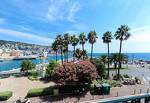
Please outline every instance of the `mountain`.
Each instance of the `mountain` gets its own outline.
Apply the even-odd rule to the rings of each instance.
[[[50,46],[46,46],[34,44],[31,44],[22,42],[8,41],[4,40],[0,40],[0,49],[10,49],[10,50],[14,49],[19,50],[34,51],[40,51],[45,49],[46,51],[50,51]]]

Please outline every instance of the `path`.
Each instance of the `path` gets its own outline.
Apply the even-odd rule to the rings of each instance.
[[[21,98],[21,99],[25,97],[26,96],[28,91],[33,88],[39,88],[48,87],[54,85],[54,84],[53,82],[45,83],[41,81],[32,81],[30,80],[26,77],[18,77],[20,78],[13,77],[9,77],[11,78],[0,79],[0,92],[5,91],[11,91],[13,92],[13,96],[7,101],[13,101],[19,99],[20,96]]]

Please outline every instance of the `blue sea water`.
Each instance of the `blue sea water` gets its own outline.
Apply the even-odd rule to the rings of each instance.
[[[0,72],[3,71],[8,71],[14,69],[20,68],[20,66],[21,60],[12,60],[8,61],[0,62]],[[149,60],[150,62],[150,53],[124,53],[129,56],[127,57],[130,59],[136,59]],[[35,59],[31,61],[34,62],[32,63],[39,64],[43,62],[43,59]],[[50,60],[55,60],[55,56],[48,56],[48,59],[47,57],[46,62],[48,62]],[[94,53],[93,56],[96,57],[100,57],[100,55],[104,54],[102,53]],[[60,60],[60,56],[58,56],[59,61]],[[89,55],[90,57],[90,54]]]
[[[126,54],[128,56],[129,60],[133,60],[131,59],[136,60],[143,60],[150,61],[150,53],[123,53]],[[99,57],[103,54],[105,53],[94,53],[93,56],[95,57]]]
[[[0,62],[0,72],[3,71],[8,71],[13,69],[17,69],[21,67],[20,66],[22,60],[10,60],[6,61]],[[35,59],[31,60],[34,64],[39,64],[43,63],[43,59]],[[47,62],[51,60],[55,60],[55,56],[48,56],[48,58],[44,61]],[[60,56],[58,56],[58,60],[60,60]]]

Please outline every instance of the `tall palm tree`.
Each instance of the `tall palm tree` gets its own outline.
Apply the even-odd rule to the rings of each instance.
[[[58,51],[59,49],[57,43],[57,41],[55,41],[53,42],[51,47],[54,52],[55,50],[56,59],[56,63],[58,59],[57,58]]]
[[[110,71],[109,65],[110,61],[109,58],[110,60],[109,55],[109,43],[111,42],[112,36],[111,32],[108,31],[104,33],[102,38],[104,43],[108,44],[107,45],[108,51],[108,56],[107,54],[108,63],[107,61],[108,65],[108,72],[107,76],[109,79],[109,69]]]
[[[82,46],[82,51],[84,51],[84,46],[87,41],[87,40],[86,36],[84,32],[82,32],[79,36],[79,42]]]
[[[64,44],[63,39],[61,35],[57,35],[56,40],[59,48],[61,52],[61,61],[63,65],[63,46]]]
[[[89,32],[88,36],[88,40],[91,45],[91,58],[90,58],[92,61],[93,51],[93,44],[96,43],[96,39],[98,38],[96,32],[94,31],[90,31],[92,32]]]
[[[78,47],[75,51],[75,57],[79,60],[82,56],[82,52]]]
[[[72,37],[71,35],[71,43],[74,48],[73,59],[74,62],[75,60],[75,48],[78,44],[79,40],[76,36],[77,35],[73,35]]]
[[[84,45],[87,41],[86,35],[85,35],[83,31],[79,36],[79,42],[82,46],[82,51],[84,51]],[[83,55],[82,58],[84,59]]]
[[[119,64],[118,75],[118,79],[120,79],[119,77],[120,71],[121,66],[122,68],[121,63],[121,55],[122,43],[123,41],[128,39],[129,38],[131,34],[129,32],[130,28],[126,25],[121,25],[117,30],[114,36],[115,36],[116,40],[119,40],[120,42],[119,55]]]
[[[70,37],[68,33],[65,33],[64,36],[64,43],[66,47],[65,52],[67,59],[67,63],[68,61],[68,51],[69,53],[68,47],[70,43]],[[67,54],[66,55],[66,53],[67,53]]]

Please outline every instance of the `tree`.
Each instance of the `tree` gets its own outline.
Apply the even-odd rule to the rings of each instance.
[[[82,52],[78,47],[75,52],[75,57],[79,60],[82,56]]]
[[[49,76],[51,76],[54,69],[57,65],[58,65],[56,61],[52,60],[48,62],[50,63],[48,64],[46,70],[46,74]]]
[[[107,55],[103,54],[100,56],[100,59],[104,65],[104,68],[107,62],[108,62],[107,59]]]
[[[117,74],[117,65],[119,62],[119,53],[112,53],[110,57],[112,62],[113,62],[114,66],[114,68],[116,71]]]
[[[67,54],[66,53],[67,59],[67,63],[68,61],[68,50],[69,52],[68,47],[70,43],[70,37],[68,33],[65,33],[64,36],[64,42],[66,49],[65,50]]]
[[[65,61],[68,60],[67,57],[68,48],[67,45],[66,46],[64,42],[63,47],[64,60]],[[67,62],[68,62],[69,61],[67,61]]]
[[[87,41],[86,35],[85,35],[83,31],[79,36],[79,42],[82,46],[82,51],[84,51],[84,46]]]
[[[102,38],[104,43],[108,44],[107,45],[108,51],[107,60],[108,58],[107,64],[108,62],[108,72],[107,76],[109,79],[109,69],[110,71],[109,65],[110,61],[109,58],[110,60],[109,55],[109,44],[111,41],[112,37],[111,32],[108,31],[104,33]]]
[[[58,50],[59,50],[58,46],[57,41],[55,41],[53,42],[51,47],[54,52],[55,50],[56,59],[56,63],[58,59],[57,58]]]
[[[96,32],[95,31],[91,31],[88,35],[88,40],[91,45],[91,58],[90,58],[92,61],[93,49],[93,44],[96,43],[96,38],[98,38]]]
[[[96,69],[94,65],[88,61],[81,61],[77,63],[73,63],[71,62],[65,63],[62,65],[57,65],[57,67],[55,67],[52,77],[53,77],[53,79],[56,83],[67,84],[72,83],[70,84],[75,83],[82,83],[91,82],[92,80],[96,80],[97,76],[97,74]]]
[[[92,60],[92,64],[94,64],[97,70],[97,72],[100,78],[102,79],[106,77],[106,75],[104,63],[103,64],[101,60],[97,58],[93,58]]]
[[[63,46],[64,44],[63,39],[61,35],[57,35],[56,40],[58,46],[61,52],[61,61],[63,65]]]
[[[35,64],[34,64],[29,60],[25,60],[21,61],[21,71],[24,72],[28,72],[30,70],[35,69]]]
[[[120,72],[120,68],[122,68],[121,63],[121,57],[122,43],[123,41],[128,39],[129,38],[131,34],[129,32],[130,28],[126,25],[121,25],[117,30],[114,36],[115,36],[115,39],[120,41],[119,55],[119,64],[118,75],[118,79],[121,79],[119,78]]]
[[[79,40],[76,36],[77,35],[73,35],[72,37],[71,35],[71,43],[74,48],[73,59],[74,62],[75,60],[75,48],[78,44]]]
[[[83,60],[88,59],[88,55],[86,50],[83,50],[82,53]]]
[[[114,64],[114,67],[117,71],[117,65],[120,61],[121,59],[121,62],[127,62],[128,60],[128,56],[124,54],[119,55],[121,54],[117,53],[114,53],[112,54],[111,55],[111,60]],[[121,69],[119,66],[118,70]],[[120,55],[120,60],[119,58]]]

